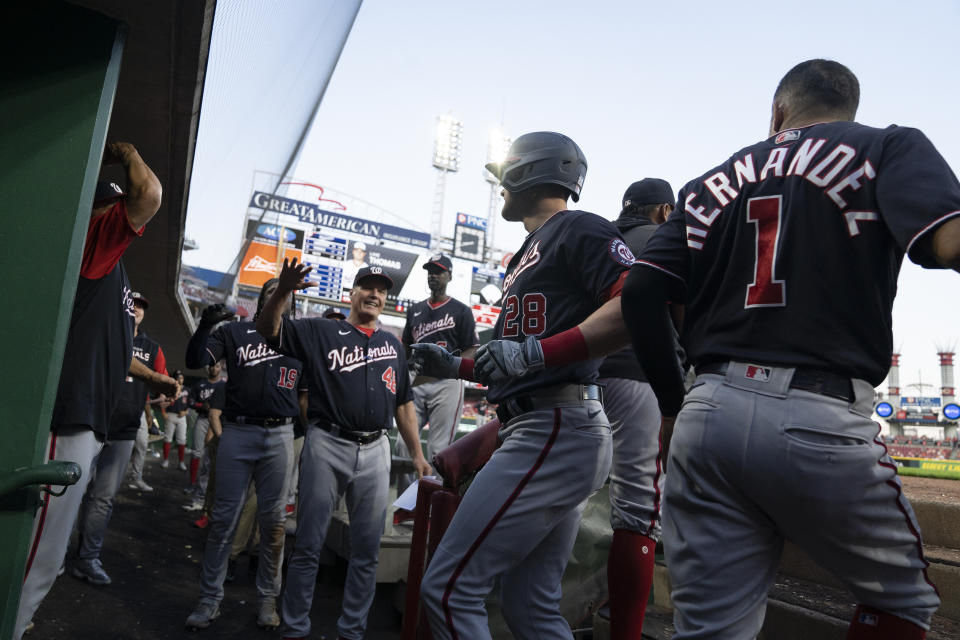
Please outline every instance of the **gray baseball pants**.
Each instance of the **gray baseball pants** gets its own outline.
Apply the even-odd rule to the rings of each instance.
[[[231,423],[225,420],[216,459],[215,494],[210,527],[205,546],[200,582],[202,602],[217,604],[223,599],[223,587],[236,528],[246,497],[247,490],[252,477],[257,497],[257,509],[261,535],[258,572],[256,582],[259,599],[276,598],[280,594],[284,538],[284,510],[287,492],[288,465],[293,455],[293,424],[269,428],[253,425]]]
[[[310,613],[321,552],[332,515],[341,498],[345,494],[350,524],[349,533],[350,558],[343,594],[342,612],[337,624],[340,637],[346,640],[362,640],[366,625],[367,615],[374,598],[380,541],[384,529],[388,500],[390,460],[389,442],[386,436],[364,446],[332,435],[312,424],[307,430],[300,463],[300,482],[297,526],[294,547],[289,561],[282,603],[283,632],[285,636],[306,637],[310,632]]]
[[[462,415],[464,394],[463,382],[458,379],[442,379],[431,382],[426,382],[413,387],[414,403],[420,430],[429,422],[426,459],[431,462],[435,455],[453,442]],[[398,477],[398,494],[403,492],[416,478],[416,474],[403,474]],[[402,457],[409,457],[409,452],[403,439],[398,436],[395,446],[395,454]]]
[[[660,514],[662,470],[659,439],[661,417],[657,399],[648,383],[624,378],[606,378],[599,381],[604,387],[604,409],[611,424],[613,445],[613,454],[610,478],[611,528],[625,529],[658,541],[661,534]]]
[[[129,459],[131,470],[131,481],[142,480],[142,472],[148,445],[149,437],[148,417],[145,411],[141,416],[141,423],[136,436],[132,457]]]
[[[81,538],[78,553],[79,559],[90,560],[99,558],[104,538],[112,513],[115,497],[122,483],[134,444],[134,440],[113,440],[105,443],[93,466],[90,482],[80,507],[78,527]]]
[[[731,363],[725,375],[698,375],[676,420],[670,453],[663,511],[664,543],[675,611],[676,640],[754,638],[763,624],[768,589],[775,575],[784,539],[789,539],[835,575],[855,596],[858,602],[895,615],[926,628],[940,600],[927,578],[917,520],[901,488],[895,465],[877,438],[879,427],[871,419],[875,391],[867,381],[853,379],[854,402],[788,387],[795,370],[764,366],[770,373],[767,382],[747,378],[747,363]]]
[[[64,559],[73,527],[76,521],[80,505],[90,480],[90,472],[103,445],[88,426],[60,426],[50,438],[45,461],[58,460],[77,462],[82,470],[78,483],[68,487],[62,496],[45,495],[45,504],[38,510],[35,520],[33,545],[28,560],[26,576],[22,587],[13,638],[19,640],[40,604],[54,582]]]
[[[169,443],[173,442],[175,437],[177,444],[182,445],[186,444],[186,434],[187,422],[186,415],[180,415],[172,411],[167,414],[165,419],[164,432],[164,442]]]
[[[571,628],[560,613],[561,580],[577,535],[581,513],[587,499],[605,483],[611,465],[611,429],[599,400],[586,400],[576,404],[525,413],[511,420],[501,430],[502,445],[474,478],[424,575],[421,595],[435,640],[465,639],[482,640],[491,638],[483,603],[497,576],[501,577],[500,608],[515,638],[572,638]]]

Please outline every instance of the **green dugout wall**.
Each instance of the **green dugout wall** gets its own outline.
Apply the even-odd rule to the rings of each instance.
[[[39,2],[18,10],[10,19],[0,86],[0,228],[4,349],[0,417],[3,439],[0,448],[0,478],[8,488],[16,485],[16,470],[42,464],[75,292],[83,244],[117,84],[124,41],[124,27],[103,15],[69,4]],[[35,484],[0,495],[0,619],[0,638],[11,637],[39,492]]]

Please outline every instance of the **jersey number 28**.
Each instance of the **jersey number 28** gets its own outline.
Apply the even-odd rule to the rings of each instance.
[[[525,336],[533,336],[542,334],[546,329],[546,298],[541,292],[523,294],[522,300],[516,295],[509,295],[504,302],[503,311],[505,315],[502,331],[502,337],[506,338],[518,336],[521,331]]]

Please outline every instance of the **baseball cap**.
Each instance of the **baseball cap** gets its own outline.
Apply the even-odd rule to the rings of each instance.
[[[356,243],[355,241],[353,248],[356,249],[366,250],[367,248],[365,243],[361,241],[357,241]]]
[[[668,204],[674,207],[675,203],[674,193],[670,185],[666,180],[654,178],[645,178],[630,185],[624,194],[622,204],[623,208],[630,206],[636,207],[653,204]]]
[[[137,292],[133,292],[131,297],[134,304],[139,303],[143,306],[144,310],[145,309],[149,308],[149,302],[141,293]]]
[[[322,317],[329,319],[336,319],[345,320],[346,316],[337,308],[330,308],[323,312]]]
[[[125,193],[119,185],[109,180],[100,180],[97,184],[94,200],[95,204],[123,197]]]
[[[370,278],[379,278],[385,281],[387,285],[385,289],[389,290],[393,287],[394,283],[391,277],[384,271],[382,267],[376,266],[369,266],[359,269],[354,281],[354,286],[358,286],[363,279]]]
[[[428,269],[432,266],[438,267],[448,272],[452,270],[452,262],[449,257],[439,253],[432,256],[423,266],[424,269]]]

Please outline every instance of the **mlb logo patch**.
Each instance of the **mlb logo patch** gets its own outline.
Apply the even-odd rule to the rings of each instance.
[[[874,627],[878,627],[878,616],[875,614],[864,612],[860,612],[858,615],[858,622],[861,624]]]
[[[771,374],[770,368],[753,365],[748,365],[745,374],[745,378],[762,382],[769,382]]]
[[[775,144],[780,144],[784,142],[798,140],[800,136],[800,130],[788,130],[790,131],[785,131],[778,134],[775,139]]]

